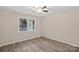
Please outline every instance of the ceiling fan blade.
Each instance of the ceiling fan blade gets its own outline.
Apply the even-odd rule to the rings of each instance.
[[[43,6],[42,9],[48,8],[47,7],[47,6]]]
[[[43,12],[48,12],[48,10],[43,10]]]

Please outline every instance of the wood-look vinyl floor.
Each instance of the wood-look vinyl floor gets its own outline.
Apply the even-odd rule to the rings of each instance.
[[[8,45],[1,47],[0,48],[0,52],[78,52],[79,50],[79,48],[77,47],[72,46],[68,44],[67,44],[57,41],[46,38],[42,37],[37,38],[33,39],[20,42]]]

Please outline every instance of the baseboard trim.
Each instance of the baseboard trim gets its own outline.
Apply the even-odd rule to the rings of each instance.
[[[39,36],[30,38],[26,39],[29,40],[41,37],[50,39],[58,41],[64,43],[71,45],[75,47],[79,47],[78,45],[74,44],[64,41],[59,40],[58,38],[54,38],[53,36],[53,38],[45,36]],[[14,42],[6,43],[2,45],[0,45],[0,47],[5,46],[7,45],[16,43],[21,42],[27,40],[25,39],[21,40],[19,40]]]
[[[20,42],[25,41],[27,39],[21,39],[23,40],[20,40],[12,42],[6,43],[2,45],[0,45],[0,47],[12,44]],[[43,36],[35,36],[37,37],[28,38],[27,40],[29,40],[41,37]]]
[[[46,38],[58,41],[64,43],[68,44],[75,47],[79,47],[78,45],[74,44],[64,41],[59,40],[58,38],[54,38],[53,36],[53,38],[44,36]]]

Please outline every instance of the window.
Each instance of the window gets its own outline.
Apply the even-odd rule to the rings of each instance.
[[[18,22],[19,27],[18,25],[19,32],[29,32],[37,30],[36,29],[36,23],[35,19],[25,18],[19,18],[19,22],[18,20],[19,24]]]

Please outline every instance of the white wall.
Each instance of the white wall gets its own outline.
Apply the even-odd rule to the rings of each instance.
[[[46,37],[57,40],[63,42],[76,46],[78,46],[79,48],[79,11],[77,10],[75,11],[68,11],[60,13],[56,14],[58,13],[54,14],[52,14],[44,19],[43,24],[44,22],[43,27],[44,27],[43,30],[43,35]]]
[[[18,13],[16,12],[8,11],[2,10],[4,11],[0,10],[0,46],[1,46],[12,43],[16,42],[30,39],[38,37],[40,37],[42,32],[42,27],[41,29],[42,25],[42,20],[38,17],[37,17],[30,15]],[[34,32],[24,32],[18,33],[18,17],[20,16],[23,17],[21,16],[26,17],[32,17],[36,18],[36,31]]]
[[[2,27],[1,29],[2,25],[2,19],[1,21],[2,18],[0,14],[0,34],[1,32],[2,34]],[[0,39],[2,39],[2,35],[1,33],[0,35]],[[1,15],[3,13],[0,12]],[[0,42],[1,44],[1,40]]]

